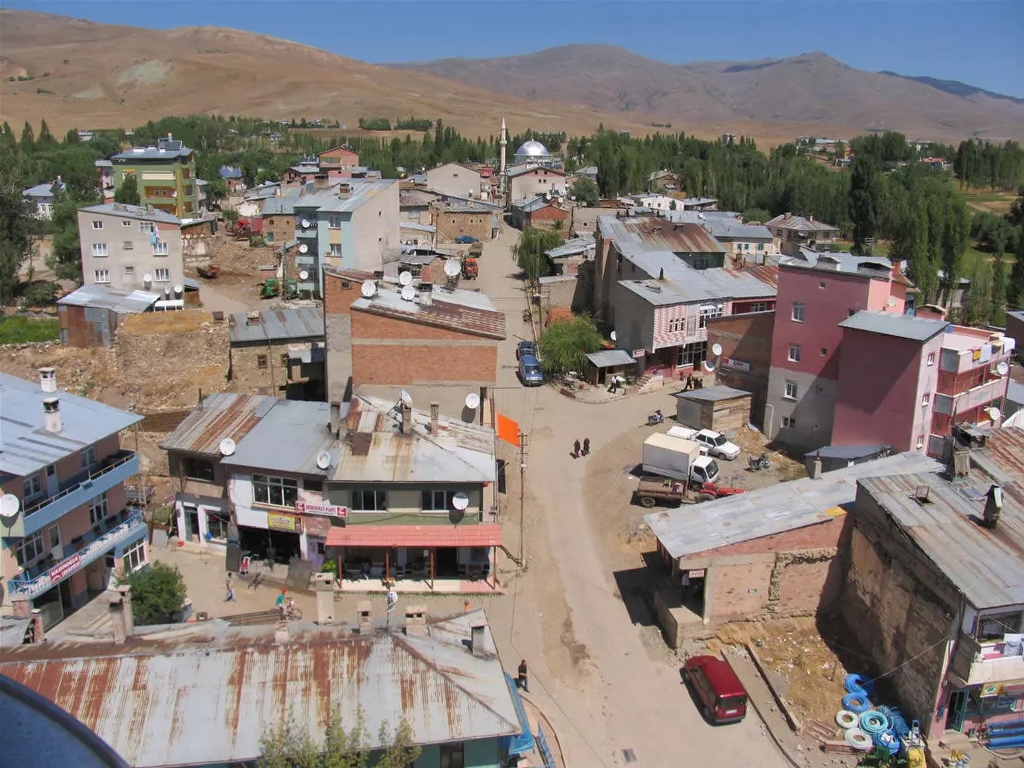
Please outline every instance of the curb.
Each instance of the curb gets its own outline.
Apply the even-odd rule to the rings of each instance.
[[[776,690],[765,670],[757,654],[752,646],[748,643],[744,643],[744,646],[759,673],[766,684],[776,703],[779,707],[788,724],[795,734],[802,735],[802,724],[790,708],[784,697]]]

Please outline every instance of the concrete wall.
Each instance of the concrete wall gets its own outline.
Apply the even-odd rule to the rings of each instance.
[[[432,191],[447,195],[459,197],[479,197],[481,192],[481,177],[479,172],[457,163],[448,163],[426,171],[427,187]]]
[[[650,352],[654,336],[654,307],[636,294],[615,282],[612,297],[605,320],[616,332],[618,340],[617,345],[622,349],[633,350],[643,348]]]
[[[470,211],[452,210],[438,203],[431,203],[430,208],[430,222],[436,229],[437,243],[453,243],[459,236],[468,235],[482,241],[491,241],[493,229],[492,224],[498,212],[487,209],[474,210]]]
[[[725,316],[708,322],[707,330],[709,347],[716,343],[721,345],[723,351],[714,375],[716,384],[724,385],[751,392],[751,417],[763,423],[771,360],[771,349],[774,324],[774,311]]]
[[[1006,336],[1015,340],[1015,345],[1017,350],[1024,349],[1024,313],[1019,312],[1015,314],[1008,313],[1006,317]]]
[[[776,368],[770,369],[763,428],[766,435],[798,450],[809,451],[830,444],[831,440],[837,384],[834,380],[816,377],[812,374]],[[786,397],[786,381],[794,382],[797,387],[797,399]],[[795,426],[783,426],[783,418],[795,419]]]
[[[386,252],[400,247],[399,185],[396,180],[384,189],[379,191],[352,213],[349,227],[345,231],[345,254],[341,267],[371,271],[381,269]]]
[[[526,214],[524,223],[526,227],[552,231],[556,231],[567,232],[570,215],[568,211],[552,206],[551,205]]]
[[[78,215],[84,284],[103,284],[111,287],[132,290],[145,288],[143,277],[148,274],[154,280],[148,288],[154,292],[163,292],[165,288],[184,284],[184,267],[180,226],[154,222],[160,241],[167,244],[167,256],[155,256],[149,232],[140,230],[140,221],[135,218],[81,211]],[[107,256],[93,256],[93,244],[105,244]],[[107,282],[98,279],[97,270],[107,270]],[[103,222],[103,229],[93,229],[93,221]],[[156,273],[158,269],[166,271],[166,275]]]
[[[325,324],[326,328],[326,359],[327,399],[332,402],[339,402],[350,397],[352,386],[352,357],[351,350],[352,338],[350,309],[351,303],[360,297],[362,279],[371,275],[353,274],[349,276],[341,276],[324,271],[323,275]]]
[[[268,344],[257,342],[230,345],[230,390],[253,394],[257,393],[297,400],[323,400],[324,363],[313,362],[306,364],[289,364],[288,351],[305,346],[322,347],[323,339],[275,341]]]
[[[528,199],[540,194],[557,190],[564,194],[566,190],[566,177],[563,173],[549,168],[539,167],[513,177],[509,181],[509,200],[513,203]]]

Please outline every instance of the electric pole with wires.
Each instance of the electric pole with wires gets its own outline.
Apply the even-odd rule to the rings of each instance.
[[[520,431],[519,439],[520,455],[520,510],[519,533],[519,552],[520,568],[525,567],[524,538],[525,496],[525,476],[527,461],[527,452],[529,436]]]

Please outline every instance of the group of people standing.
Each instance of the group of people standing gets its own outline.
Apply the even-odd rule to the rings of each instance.
[[[590,452],[590,441],[588,437],[583,440],[581,447],[581,442],[577,439],[575,440],[572,454],[573,458],[578,458],[582,456],[587,456]]]

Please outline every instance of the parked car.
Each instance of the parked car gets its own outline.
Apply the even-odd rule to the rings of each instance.
[[[531,355],[524,355],[520,357],[518,371],[521,382],[525,386],[537,386],[544,384],[544,375],[538,359]]]
[[[516,359],[519,360],[524,356],[537,357],[537,351],[536,342],[527,340],[520,340],[517,346],[516,355]]]
[[[460,244],[469,244],[478,242],[478,239],[472,236],[468,235],[461,235],[456,238],[456,242]]]
[[[739,455],[741,449],[735,444],[731,442],[722,434],[712,430],[703,429],[697,432],[693,439],[706,448],[709,455],[722,458],[730,461],[736,459]]]
[[[693,691],[698,701],[703,716],[713,725],[718,725],[739,722],[745,717],[747,706],[747,693],[737,675],[728,662],[720,658],[708,655],[699,655],[688,658],[682,670],[683,678]]]

